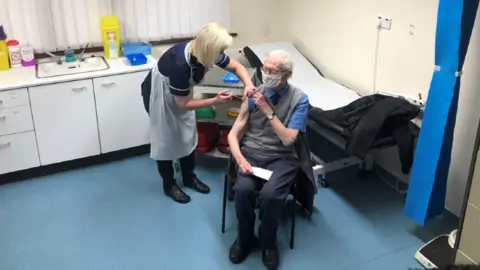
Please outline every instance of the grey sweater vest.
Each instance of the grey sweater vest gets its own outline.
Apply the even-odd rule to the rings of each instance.
[[[273,129],[266,115],[257,108],[250,112],[249,119],[245,132],[242,138],[242,145],[246,150],[258,152],[261,156],[290,155],[296,156],[295,144],[288,147],[283,145],[283,143]],[[271,106],[279,120],[287,127],[291,117],[295,109],[301,100],[304,94],[301,90],[291,85],[287,85],[288,89],[284,93],[276,106],[270,103]],[[257,91],[263,94],[265,93],[266,87],[260,86]]]

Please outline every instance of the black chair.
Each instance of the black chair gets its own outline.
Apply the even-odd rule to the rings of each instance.
[[[227,202],[227,197],[230,197],[233,201],[233,186],[236,180],[237,175],[237,171],[235,167],[235,162],[232,156],[230,154],[227,170],[224,176],[224,189],[223,198],[222,221],[222,234],[225,233],[226,206]],[[295,219],[296,213],[297,185],[296,180],[290,191],[290,195],[292,195],[294,204],[290,213],[291,215],[291,224],[290,241],[289,246],[290,244],[290,249],[294,249],[295,231]],[[231,194],[231,196],[228,195]]]

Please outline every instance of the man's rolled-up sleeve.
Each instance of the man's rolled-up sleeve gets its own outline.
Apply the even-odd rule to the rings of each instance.
[[[304,94],[300,102],[295,109],[292,115],[288,124],[288,128],[295,129],[293,130],[297,130],[300,132],[306,132],[307,126],[308,112],[309,106],[309,102],[308,95]]]

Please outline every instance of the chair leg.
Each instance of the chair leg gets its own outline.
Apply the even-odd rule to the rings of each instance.
[[[296,185],[294,186],[293,199],[293,203],[291,215],[291,228],[290,245],[290,249],[294,249],[295,231],[295,227],[296,209],[296,194],[297,192]]]
[[[228,179],[227,174],[225,174],[224,179],[224,186],[223,201],[222,218],[222,233],[225,233],[225,227],[226,211],[227,195]]]

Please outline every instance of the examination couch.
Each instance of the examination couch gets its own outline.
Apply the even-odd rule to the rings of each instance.
[[[290,54],[294,63],[293,75],[289,83],[299,88],[309,96],[310,103],[307,136],[311,150],[311,155],[314,162],[313,170],[317,183],[324,187],[328,186],[327,174],[352,166],[358,166],[361,173],[370,170],[373,165],[373,153],[395,146],[399,146],[402,163],[402,170],[407,174],[413,160],[413,146],[418,134],[418,127],[410,121],[420,114],[420,109],[416,106],[403,99],[378,95],[374,95],[361,97],[358,93],[329,79],[323,77],[322,73],[317,69],[297,50],[293,44],[286,42],[278,42],[276,43],[268,43],[244,47],[243,52],[251,66],[257,69],[258,79],[262,80],[260,69],[263,65],[263,60],[268,53],[273,50],[285,50]]]

